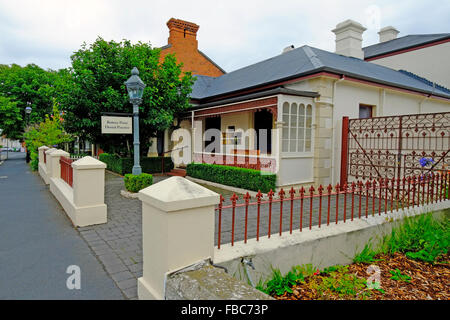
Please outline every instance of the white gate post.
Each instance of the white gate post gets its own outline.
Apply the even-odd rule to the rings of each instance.
[[[172,177],[163,181],[139,191],[139,198],[142,202],[143,260],[143,276],[138,279],[138,299],[155,299],[160,300],[165,299],[165,280],[167,275],[178,270],[209,258],[213,259],[214,251],[215,205],[219,204],[219,195],[214,192],[184,178],[178,177]]]

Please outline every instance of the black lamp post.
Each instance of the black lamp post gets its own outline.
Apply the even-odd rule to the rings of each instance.
[[[32,109],[31,104],[31,102],[27,102],[27,107],[25,108],[26,118],[26,126],[27,128],[29,124],[29,120]],[[28,148],[26,146],[26,163],[29,163],[30,161],[30,156]]]
[[[132,169],[132,175],[138,175],[142,173],[142,169],[140,165],[140,161],[139,122],[139,105],[142,101],[143,91],[146,86],[140,78],[138,68],[134,67],[131,72],[132,76],[125,82],[129,96],[130,101],[133,105],[133,125],[134,143],[133,141],[134,149],[134,165]]]

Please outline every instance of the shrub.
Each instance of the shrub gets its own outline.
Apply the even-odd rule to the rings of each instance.
[[[441,221],[435,220],[431,214],[427,214],[416,217],[405,218],[403,223],[399,226],[393,229],[391,235],[384,239],[383,250],[386,253],[392,254],[395,252],[403,252],[408,258],[420,260],[431,263],[433,263],[441,256],[447,254],[450,244],[450,232],[448,219],[446,218]]]
[[[107,169],[122,175],[132,172],[132,168],[134,164],[134,158],[122,158],[114,154],[103,153],[99,155],[99,160],[107,164]],[[143,172],[146,173],[156,173],[161,172],[162,157],[142,157],[140,160],[140,164]],[[167,172],[173,169],[174,165],[171,157],[164,157],[164,171]]]
[[[143,173],[139,174],[141,175],[126,174],[124,177],[125,189],[131,192],[137,192],[153,184],[153,178],[151,174]]]
[[[214,164],[192,163],[187,165],[187,175],[193,177],[230,186],[256,191],[260,191],[265,193],[275,189],[276,185],[276,175],[274,174],[251,169],[241,168]]]

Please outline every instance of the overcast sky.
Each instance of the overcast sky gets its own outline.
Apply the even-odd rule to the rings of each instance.
[[[410,34],[450,32],[450,1],[391,0],[387,1],[341,0],[291,0],[229,0],[225,1],[203,0],[168,0],[164,1],[146,0],[0,0],[0,64],[16,63],[22,65],[34,63],[44,68],[60,69],[70,66],[70,55],[79,49],[83,42],[92,43],[99,36],[107,40],[129,39],[133,42],[148,42],[157,47],[167,44],[168,32],[166,22],[172,17],[194,22],[200,26],[197,36],[200,49],[228,72],[279,54],[284,47],[293,44],[296,48],[305,44],[334,52],[334,35],[331,31],[338,23],[350,18],[359,22],[367,28],[363,35],[363,47],[378,42],[378,31],[381,27],[392,25],[400,31],[399,37]]]

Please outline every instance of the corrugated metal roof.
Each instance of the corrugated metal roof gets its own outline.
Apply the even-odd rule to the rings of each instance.
[[[365,59],[401,50],[410,48],[445,39],[450,38],[450,33],[442,33],[440,34],[427,34],[409,35],[384,42],[376,44],[363,48],[364,54]]]
[[[238,91],[257,87],[268,84],[275,83],[292,78],[315,73],[323,71],[346,75],[365,80],[421,92],[439,95],[450,99],[450,94],[438,88],[434,88],[426,83],[398,71],[356,58],[345,56],[308,46],[303,46],[282,54],[226,74],[216,78],[206,77],[201,77],[195,83],[190,97],[199,100],[211,98]]]

